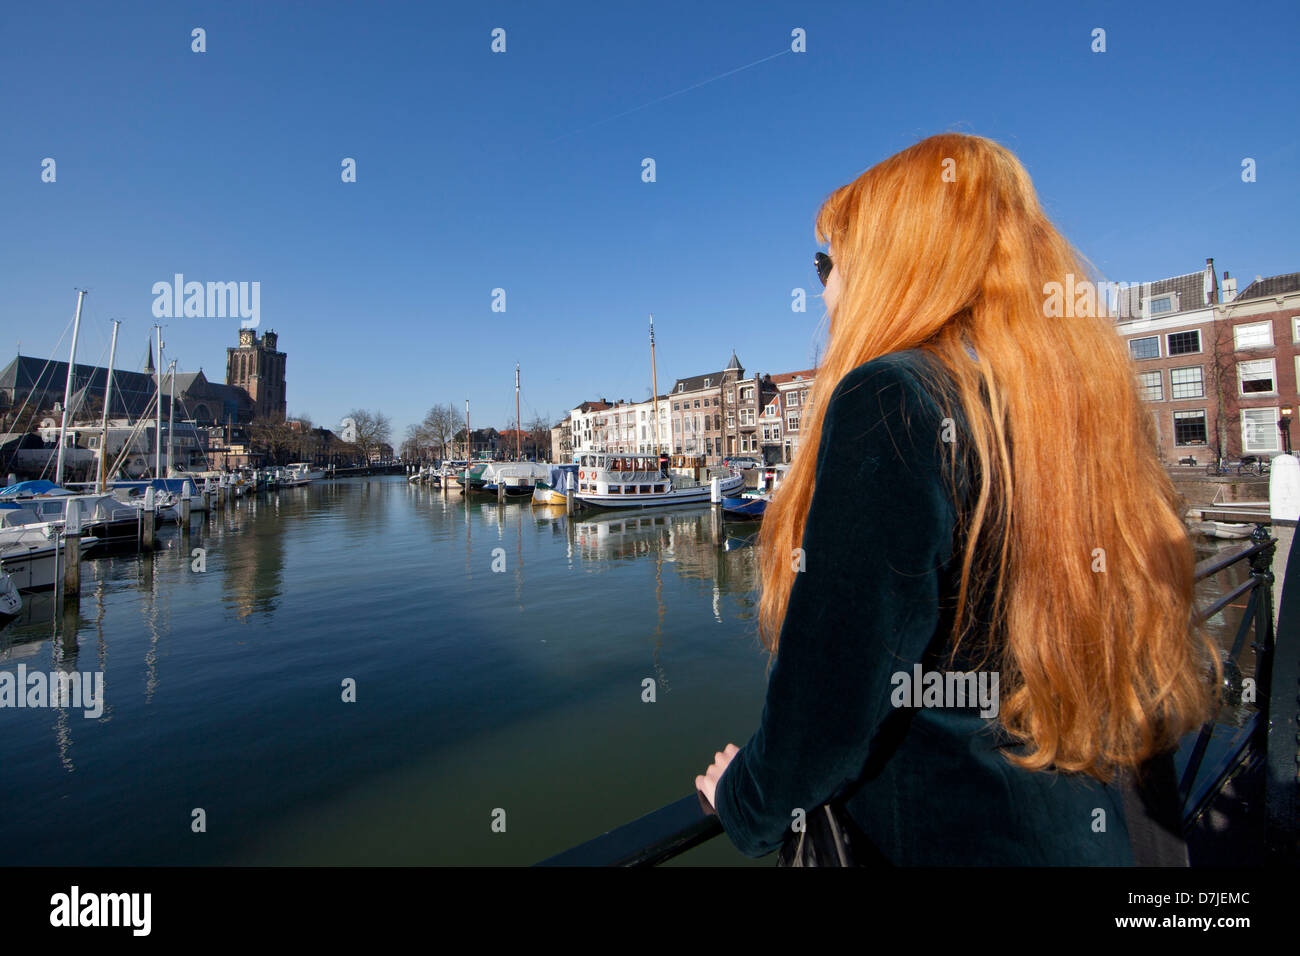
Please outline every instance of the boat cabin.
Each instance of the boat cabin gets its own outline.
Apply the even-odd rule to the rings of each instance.
[[[661,470],[658,455],[611,454],[595,452],[576,455],[578,464],[577,489],[579,493],[623,495],[641,495],[664,494],[672,489],[667,475]]]

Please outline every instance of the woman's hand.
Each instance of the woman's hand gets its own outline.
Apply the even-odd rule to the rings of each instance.
[[[736,745],[728,743],[722,752],[715,753],[714,762],[706,770],[704,774],[695,778],[695,785],[708,801],[710,806],[714,806],[714,797],[717,783],[734,757],[740,751]]]

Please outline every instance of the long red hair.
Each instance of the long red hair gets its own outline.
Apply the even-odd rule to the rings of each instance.
[[[798,452],[762,523],[760,635],[775,655],[794,577],[791,550],[800,547],[812,495],[823,414],[835,386],[852,368],[891,352],[920,348],[934,360],[936,392],[961,406],[980,473],[968,508],[957,502],[966,536],[951,647],[977,640],[1000,670],[1000,722],[1025,748],[1010,760],[1026,769],[1078,771],[1103,779],[1169,748],[1209,716],[1220,666],[1211,641],[1193,622],[1194,554],[1171,481],[1158,460],[1151,420],[1137,393],[1135,369],[1103,301],[1084,303],[1083,313],[1063,316],[1047,303],[1051,283],[1095,281],[1092,271],[1044,216],[1027,172],[1007,149],[983,137],[945,133],[928,138],[878,164],[828,196],[816,219],[817,239],[831,244],[841,288]],[[993,619],[975,623],[972,609],[983,597],[992,601]]]

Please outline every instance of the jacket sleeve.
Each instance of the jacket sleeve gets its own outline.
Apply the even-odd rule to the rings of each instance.
[[[903,361],[887,356],[854,369],[835,389],[824,417],[813,494],[802,543],[806,566],[795,576],[759,728],[732,761],[716,787],[715,808],[730,839],[744,854],[756,858],[780,847],[799,808],[809,813],[859,779],[871,752],[873,738],[891,710],[892,675],[921,661],[939,620],[940,574],[951,555],[955,514],[942,467],[944,438],[956,439],[938,407]]]

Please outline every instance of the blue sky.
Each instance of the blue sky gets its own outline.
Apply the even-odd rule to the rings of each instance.
[[[524,415],[558,416],[584,398],[648,398],[647,313],[655,313],[661,382],[721,368],[734,348],[750,373],[807,368],[823,321],[819,299],[802,315],[790,310],[792,288],[820,291],[812,266],[814,214],[826,194],[881,159],[929,134],[953,129],[993,137],[1020,155],[1056,225],[1113,281],[1147,280],[1201,269],[1207,256],[1242,279],[1300,270],[1300,147],[1294,114],[1300,71],[1294,48],[1300,9],[1293,1],[1252,4],[1249,18],[1215,3],[999,3],[536,4],[510,0],[485,3],[164,3],[7,5],[0,21],[3,140],[0,144],[0,357],[52,354],[73,313],[76,287],[89,287],[78,361],[106,363],[111,318],[123,318],[118,367],[141,368],[153,319],[153,284],[181,272],[188,280],[261,282],[261,329],[274,328],[287,355],[289,410],[330,426],[354,406],[385,411],[396,437],[434,402],[471,400],[474,424],[504,427],[514,419],[513,365],[522,363]],[[182,368],[224,381],[225,348],[237,340],[238,319],[165,319],[168,352]],[[807,30],[807,53],[788,53],[793,28]],[[1257,160],[1258,182],[1241,183],[1242,158]],[[357,183],[341,182],[342,158],[357,160]],[[658,182],[641,182],[642,158],[654,158]],[[506,53],[490,52],[494,27],[506,29]],[[207,52],[191,52],[192,28],[206,30]],[[56,159],[57,182],[41,182],[43,158]],[[505,288],[507,312],[492,312],[492,289]],[[1106,29],[1106,53],[1090,51],[1095,27]]]

